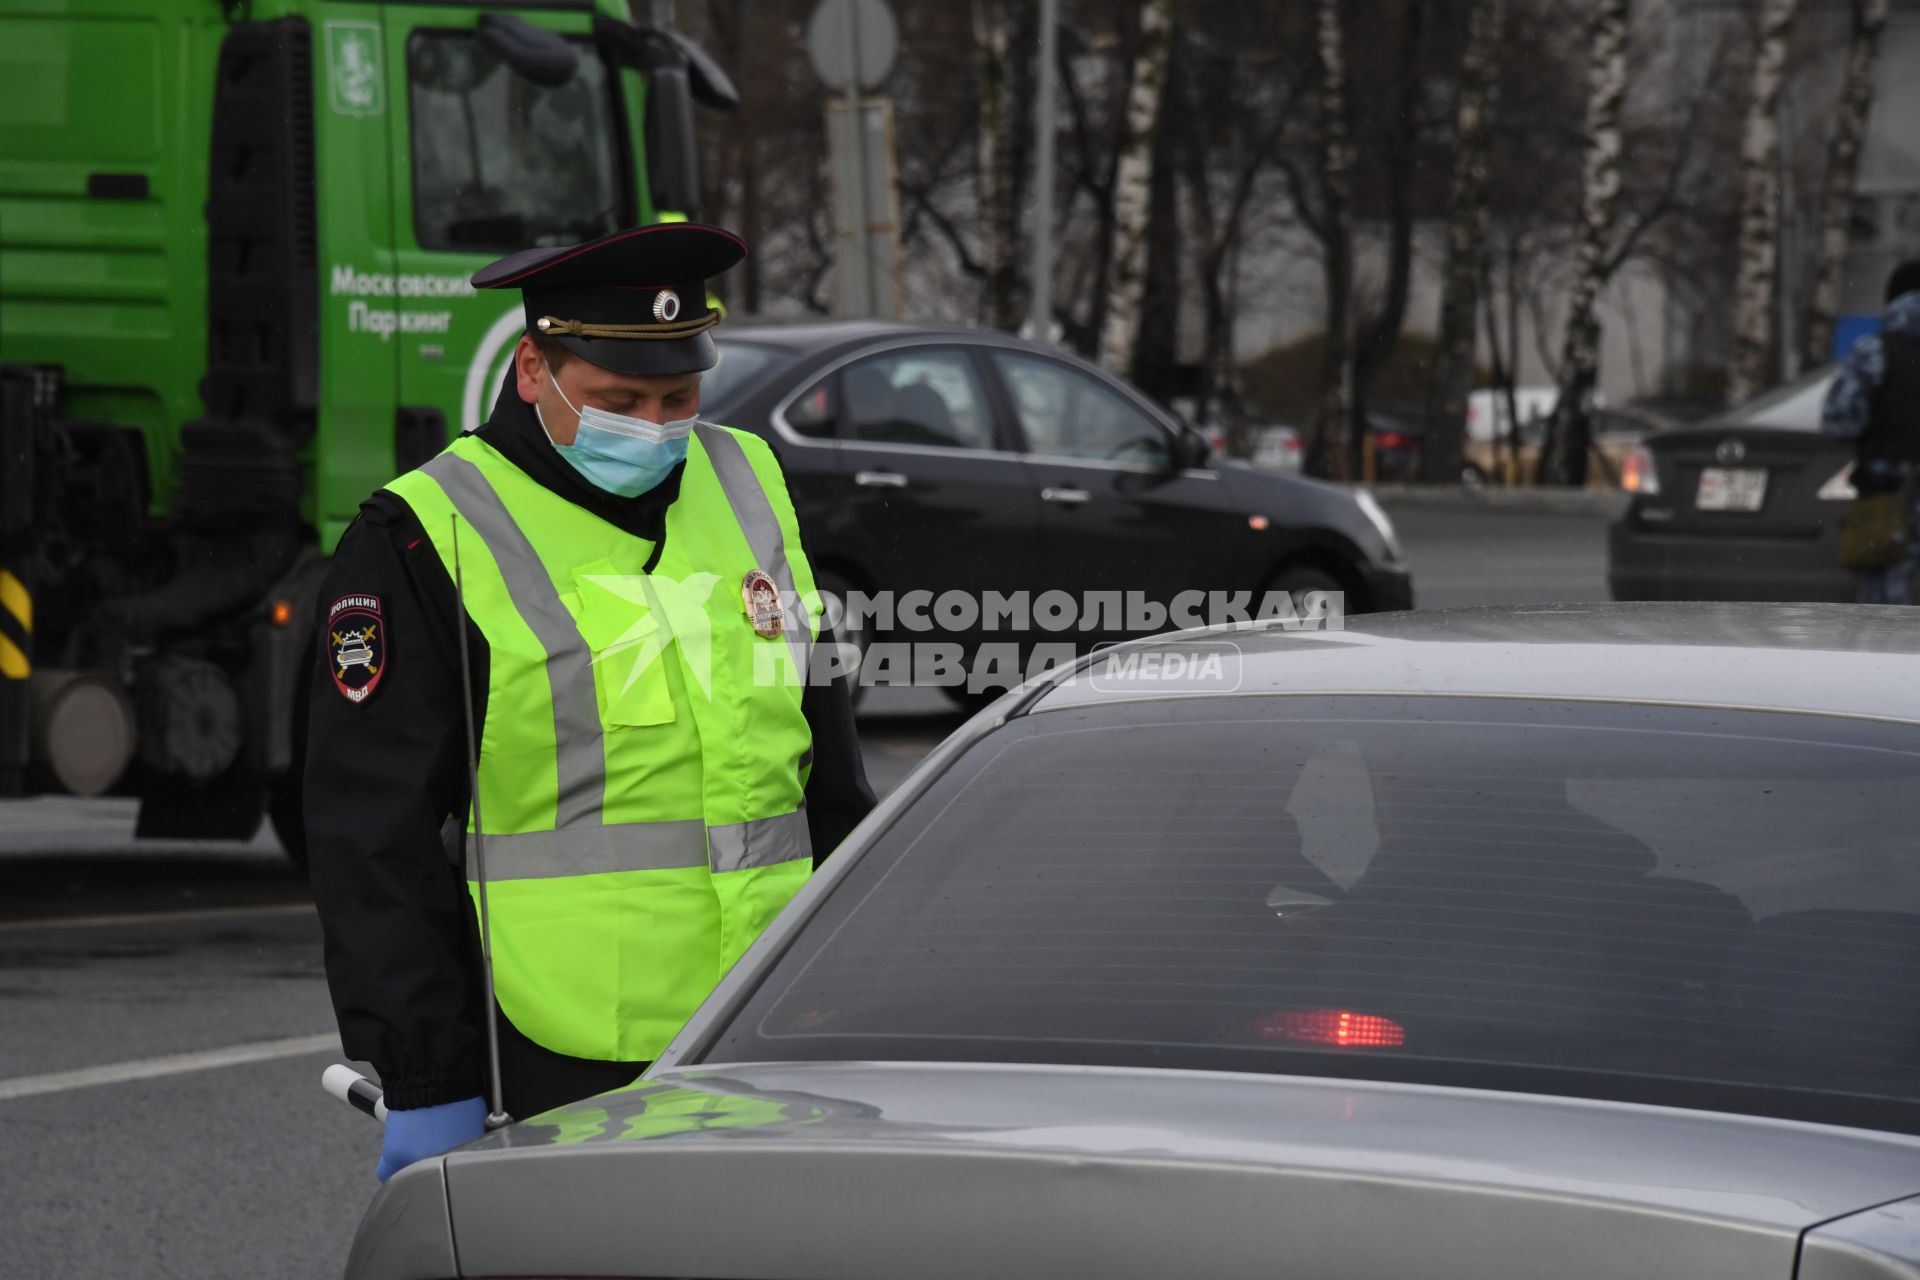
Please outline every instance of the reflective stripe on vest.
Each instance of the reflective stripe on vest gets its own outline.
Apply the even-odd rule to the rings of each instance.
[[[603,728],[596,701],[590,654],[572,616],[562,604],[533,547],[476,465],[451,452],[443,452],[419,468],[438,482],[457,511],[487,545],[501,573],[514,606],[545,649],[552,698],[558,779],[556,825],[559,829],[600,828],[605,789]]]
[[[747,822],[709,827],[699,820],[615,824],[548,831],[485,835],[489,883],[588,874],[709,867],[717,874],[812,857],[804,806],[795,812]],[[475,838],[469,833],[466,844],[471,854]]]
[[[712,869],[717,873],[769,866],[811,857],[811,845],[804,806],[789,814],[741,823],[715,826],[708,829]]]
[[[726,430],[705,424],[695,429],[759,564],[773,577],[787,614],[784,632],[798,677],[804,682],[808,668],[812,627],[789,564],[780,525],[739,442]]]

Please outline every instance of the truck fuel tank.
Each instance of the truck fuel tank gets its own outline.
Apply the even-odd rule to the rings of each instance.
[[[133,705],[114,677],[106,673],[42,668],[30,677],[29,691],[32,707],[31,759],[47,771],[62,790],[80,797],[105,793],[122,776],[136,749],[137,727]]]

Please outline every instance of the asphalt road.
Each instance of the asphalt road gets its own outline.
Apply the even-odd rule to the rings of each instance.
[[[1606,520],[1599,517],[1463,511],[1410,508],[1389,511],[1414,574],[1416,605],[1421,608],[1452,608],[1481,605],[1607,600],[1605,555]]]
[[[337,1277],[357,1217],[372,1193],[379,1129],[317,1088],[322,1067],[341,1058],[320,965],[318,928],[301,879],[266,833],[248,845],[134,844],[131,806],[121,801],[38,800],[0,804],[0,1277],[192,1277],[196,1280]],[[1604,522],[1596,518],[1408,510],[1395,512],[1422,607],[1604,598]],[[878,690],[862,708],[862,740],[875,789],[888,791],[961,719],[936,691]]]

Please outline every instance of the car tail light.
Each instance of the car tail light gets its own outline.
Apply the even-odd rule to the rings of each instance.
[[[1661,492],[1657,472],[1652,453],[1644,446],[1636,444],[1623,460],[1620,475],[1620,483],[1623,491],[1642,496],[1656,496]]]
[[[1375,435],[1376,447],[1383,449],[1397,449],[1410,447],[1412,442],[1410,437],[1396,432],[1380,432]]]
[[[1817,491],[1816,497],[1821,500],[1834,501],[1851,501],[1859,495],[1851,480],[1851,475],[1854,468],[1852,462],[1844,466]]]
[[[1311,1010],[1285,1011],[1260,1017],[1256,1025],[1262,1038],[1318,1044],[1344,1048],[1378,1048],[1403,1046],[1405,1042],[1404,1027],[1389,1018],[1344,1010]]]

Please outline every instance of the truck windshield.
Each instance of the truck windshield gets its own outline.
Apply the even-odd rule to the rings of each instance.
[[[612,93],[605,67],[585,41],[577,75],[560,87],[539,86],[520,76],[484,47],[471,30],[415,31],[408,43],[414,222],[419,246],[428,249],[495,252],[584,241],[613,231],[628,220],[616,148]]]

